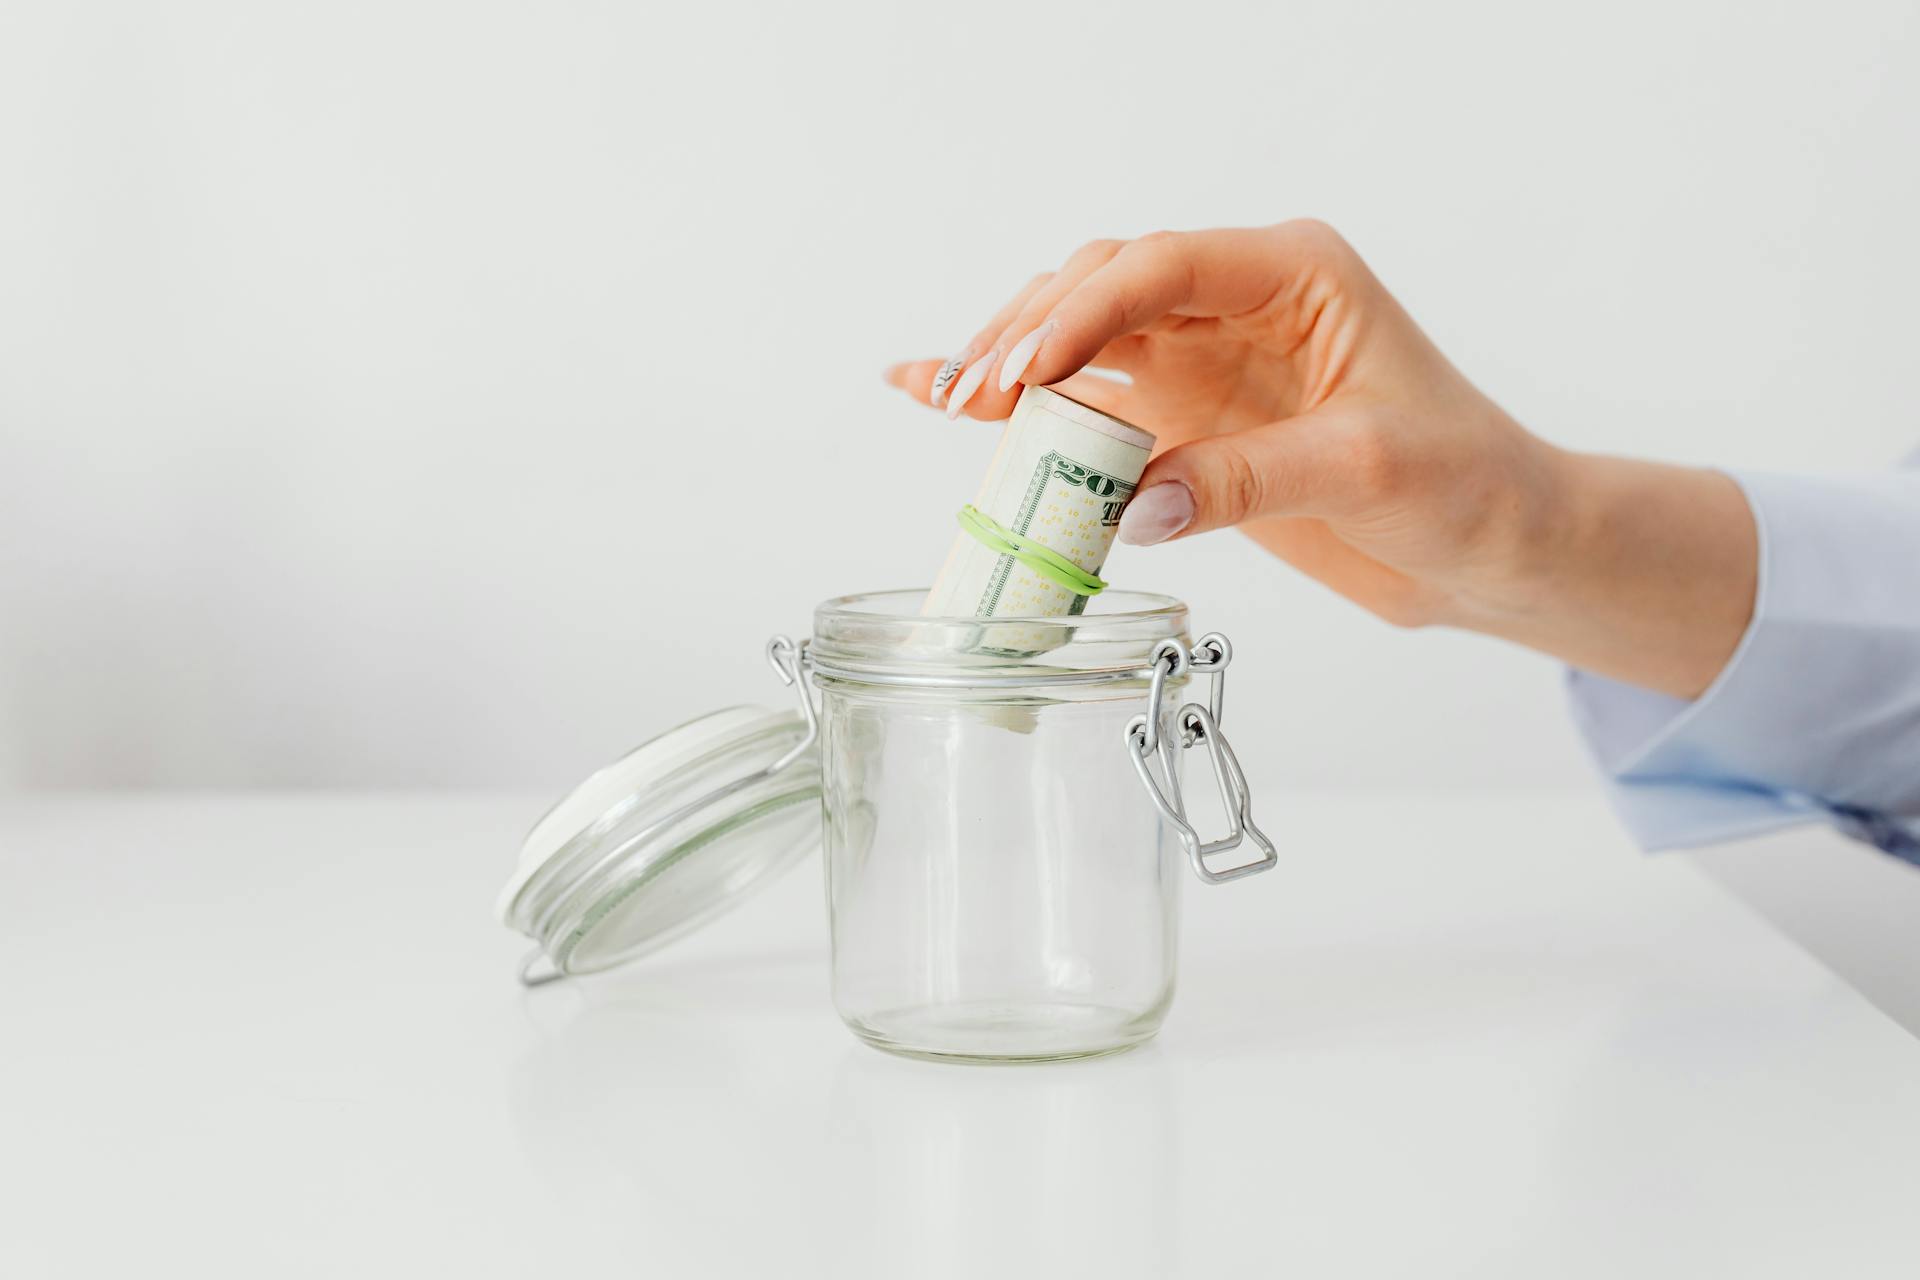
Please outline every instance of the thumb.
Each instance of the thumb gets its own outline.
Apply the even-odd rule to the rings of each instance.
[[[1116,535],[1121,542],[1148,545],[1265,516],[1324,514],[1367,482],[1366,448],[1342,416],[1322,409],[1244,431],[1198,439],[1170,450],[1151,461],[1122,516]]]

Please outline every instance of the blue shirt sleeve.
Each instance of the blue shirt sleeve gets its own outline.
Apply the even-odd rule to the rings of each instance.
[[[1657,849],[1708,844],[1802,822],[1823,821],[1920,864],[1920,471],[1844,477],[1735,474],[1757,521],[1760,560],[1754,616],[1733,656],[1709,690],[1691,703],[1575,670],[1567,677],[1574,717],[1607,780],[1616,811],[1644,848]]]

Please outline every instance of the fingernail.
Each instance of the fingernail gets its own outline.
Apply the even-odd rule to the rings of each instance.
[[[998,385],[1001,392],[1008,391],[1024,372],[1042,344],[1057,328],[1056,323],[1049,320],[1036,328],[1022,339],[1009,353],[1003,365]]]
[[[929,401],[932,406],[940,407],[946,392],[959,372],[973,352],[971,345],[944,363],[937,372],[931,387]]]
[[[984,380],[998,355],[997,347],[969,367],[953,387],[945,412],[949,419],[956,419]]]
[[[1187,485],[1176,480],[1154,484],[1135,496],[1124,509],[1117,532],[1119,541],[1136,545],[1149,545],[1161,542],[1181,531],[1192,521],[1195,513],[1194,497]]]

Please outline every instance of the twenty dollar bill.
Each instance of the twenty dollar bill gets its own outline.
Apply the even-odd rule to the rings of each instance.
[[[1026,388],[1008,422],[974,507],[1005,531],[1043,546],[1097,576],[1110,550],[1122,510],[1134,491],[1155,443],[1152,435],[1043,387]],[[922,615],[948,617],[1050,617],[1080,614],[1089,597],[1038,572],[1012,555],[998,552],[962,529],[922,609]]]

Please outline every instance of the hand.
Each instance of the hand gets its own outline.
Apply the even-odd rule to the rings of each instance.
[[[1022,385],[1047,385],[1157,434],[1160,446],[1121,522],[1121,540],[1147,544],[1235,524],[1286,561],[1397,625],[1448,624],[1500,635],[1598,672],[1688,697],[1701,692],[1726,662],[1750,616],[1757,550],[1745,498],[1724,474],[1566,453],[1530,435],[1451,366],[1339,235],[1320,223],[1292,222],[1269,228],[1163,233],[1128,242],[1097,241],[1076,252],[1057,273],[1037,277],[964,347],[958,372],[935,391],[942,360],[896,365],[888,379],[913,394],[982,420],[1007,417]],[[1128,374],[1131,385],[1084,371],[1091,367]]]

